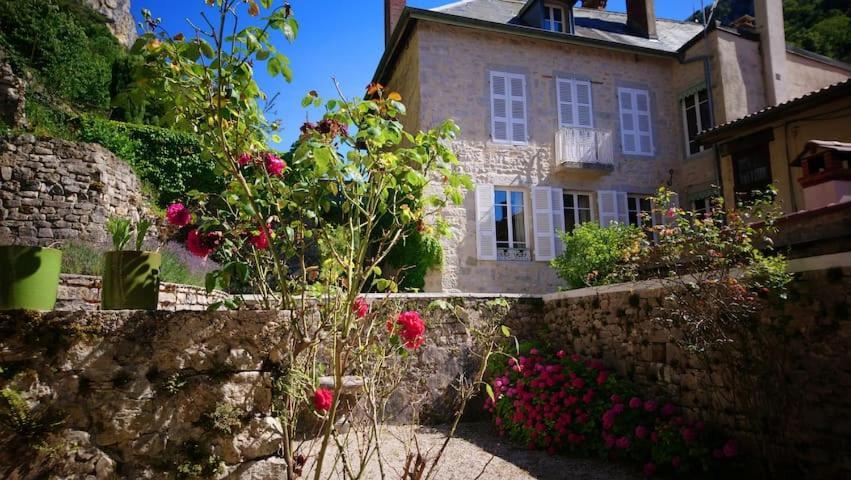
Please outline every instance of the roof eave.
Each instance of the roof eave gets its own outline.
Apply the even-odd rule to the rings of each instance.
[[[406,7],[373,76],[373,82],[384,82],[395,59],[399,54],[398,50],[407,32],[415,22],[421,20],[450,25],[477,29],[569,44],[593,47],[630,53],[638,53],[651,56],[674,59],[678,59],[679,53],[674,51],[668,52],[644,47],[621,44],[621,43],[583,37],[562,33],[548,31],[532,27],[494,22],[410,7]]]

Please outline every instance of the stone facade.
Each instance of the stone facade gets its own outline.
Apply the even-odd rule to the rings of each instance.
[[[25,126],[26,122],[25,113],[25,86],[23,80],[15,75],[11,66],[5,58],[5,54],[0,48],[0,121],[8,126],[15,127]]]
[[[70,239],[101,244],[107,240],[105,221],[112,215],[127,217],[136,220],[149,214],[139,181],[130,166],[100,145],[77,143],[55,139],[37,139],[30,134],[0,141],[0,238],[20,244],[47,245]]]
[[[101,298],[101,277],[96,276],[64,274],[60,277],[60,282],[55,310],[62,311],[93,310],[99,310]],[[200,287],[170,283],[161,283],[158,309],[165,311],[204,311],[209,306],[217,302],[230,299],[232,295],[216,290],[208,294],[204,288]]]
[[[125,46],[131,46],[138,36],[136,29],[136,23],[131,12],[131,0],[84,0],[89,6],[106,17],[107,21],[107,25],[115,37]]]

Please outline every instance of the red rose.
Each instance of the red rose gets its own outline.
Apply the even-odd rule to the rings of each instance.
[[[388,330],[391,334],[396,330],[395,326],[399,327],[398,332],[400,336],[405,342],[405,347],[411,349],[418,349],[424,342],[423,335],[425,331],[425,325],[418,312],[413,311],[407,311],[399,314],[394,324],[393,320],[388,320],[387,325]]]
[[[218,247],[221,241],[222,236],[222,232],[215,232],[199,233],[197,229],[192,229],[188,234],[186,242],[187,249],[193,254],[200,257],[206,257]]]
[[[352,306],[352,310],[355,314],[357,318],[364,318],[367,314],[369,310],[369,305],[364,298],[358,296],[355,300]]]
[[[313,397],[313,402],[314,406],[317,411],[324,412],[329,411],[332,405],[333,401],[333,392],[325,387],[315,390]]]
[[[264,230],[261,229],[257,232],[253,232],[250,236],[249,241],[253,246],[259,250],[266,250],[269,246],[269,239]]]
[[[252,157],[250,153],[245,152],[241,154],[240,154],[238,158],[238,165],[241,166],[245,166],[252,162]]]
[[[264,156],[264,164],[267,171],[269,175],[276,176],[280,176],[283,172],[287,165],[284,161],[277,156],[271,153],[266,153]]]

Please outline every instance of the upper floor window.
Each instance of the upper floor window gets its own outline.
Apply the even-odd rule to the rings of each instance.
[[[563,7],[549,5],[545,5],[544,29],[556,32],[565,32],[565,13]]]
[[[593,110],[592,103],[591,84],[589,81],[572,79],[557,78],[556,82],[557,88],[558,112],[559,122],[560,126],[567,127],[580,127],[593,128]]]
[[[491,100],[491,136],[494,141],[516,144],[525,144],[527,139],[526,92],[525,75],[519,74],[491,71],[489,76]]]
[[[651,156],[655,153],[653,144],[649,93],[645,90],[629,88],[618,88],[618,98],[620,111],[622,150],[624,154]]]
[[[681,100],[688,154],[693,155],[705,149],[695,141],[696,136],[702,131],[712,127],[711,122],[710,105],[708,92],[705,88],[693,93],[689,94]]]

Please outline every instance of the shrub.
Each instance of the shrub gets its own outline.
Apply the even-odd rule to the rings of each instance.
[[[643,397],[607,370],[601,361],[566,355],[563,351],[551,355],[527,346],[519,358],[494,356],[488,368],[493,375],[489,389],[493,396],[485,401],[485,409],[491,412],[499,434],[534,449],[544,449],[551,453],[564,452],[576,455],[628,460],[643,465],[645,476],[666,472],[681,473],[710,470],[729,465],[729,460],[737,455],[735,440],[724,439],[705,427],[703,423],[686,420],[674,405]]]
[[[580,225],[571,232],[560,234],[566,250],[550,263],[559,276],[568,283],[571,288],[577,288],[628,281],[635,278],[635,271],[626,260],[639,253],[644,236],[639,227],[614,223],[607,227],[603,227],[598,224],[589,222]]]
[[[127,54],[106,26],[105,18],[90,8],[75,0],[0,0],[0,42],[7,50],[13,66],[19,71],[28,68],[34,70],[38,79],[52,92],[85,109],[107,110],[110,106],[113,82],[113,64]]]
[[[441,266],[443,262],[443,252],[439,241],[432,237],[415,231],[394,247],[388,255],[387,260],[390,265],[401,270],[400,288],[407,290],[422,290],[425,285],[425,276],[430,269]]]
[[[79,120],[79,127],[76,136],[79,140],[98,143],[105,147],[130,164],[141,179],[155,190],[158,205],[164,206],[184,196],[189,191],[212,192],[221,191],[224,187],[224,181],[216,174],[214,162],[202,158],[200,146],[192,135],[159,127],[118,122],[90,116],[82,116]]]

